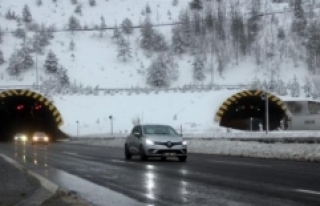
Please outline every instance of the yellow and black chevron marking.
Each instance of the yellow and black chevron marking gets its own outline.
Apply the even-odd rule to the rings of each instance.
[[[2,99],[13,96],[23,96],[27,97],[32,98],[41,103],[50,110],[52,114],[55,119],[57,126],[59,127],[63,125],[63,120],[61,115],[57,108],[44,96],[38,93],[34,92],[30,90],[18,89],[14,90],[9,90],[1,91],[0,94],[0,99]]]
[[[265,94],[265,91],[259,90],[244,90],[233,95],[223,102],[223,103],[219,108],[215,116],[215,120],[218,121],[220,121],[223,115],[228,109],[231,104],[238,100],[242,98],[249,97],[257,96],[261,96]],[[269,101],[273,101],[274,102],[281,107],[282,110],[285,111],[286,114],[289,115],[289,112],[284,102],[278,97],[273,94],[269,93],[268,92],[268,97]]]

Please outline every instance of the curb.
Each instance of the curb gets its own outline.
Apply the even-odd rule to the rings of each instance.
[[[29,202],[30,205],[40,205],[48,199],[55,195],[59,188],[57,185],[40,175],[25,168],[24,166],[17,162],[13,159],[5,155],[0,153],[0,157],[14,166],[18,169],[35,178],[39,181],[42,188],[39,189],[27,199],[23,200],[19,203],[16,205],[28,205],[28,200],[32,201],[36,201],[34,202]],[[46,193],[48,194],[43,194]]]

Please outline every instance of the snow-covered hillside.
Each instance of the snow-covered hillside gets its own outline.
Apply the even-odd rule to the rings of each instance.
[[[0,49],[4,55],[5,64],[0,65],[0,80],[3,85],[28,85],[36,83],[36,68],[38,68],[40,83],[53,75],[46,72],[44,67],[47,55],[50,49],[54,52],[59,60],[59,64],[65,68],[72,84],[74,82],[92,86],[99,85],[100,88],[111,88],[146,87],[146,79],[149,67],[154,59],[158,56],[160,52],[152,52],[141,48],[141,29],[136,27],[131,35],[122,34],[132,49],[132,57],[125,61],[118,57],[118,43],[112,38],[114,31],[111,29],[103,32],[102,37],[99,29],[101,25],[101,17],[104,17],[106,27],[120,26],[123,20],[128,17],[135,27],[144,23],[147,14],[150,18],[152,24],[166,24],[180,21],[181,12],[188,10],[191,18],[196,12],[189,9],[189,0],[177,0],[177,5],[173,5],[174,0],[96,0],[96,6],[90,6],[88,0],[76,0],[77,4],[72,4],[73,0],[0,0],[0,26],[4,32]],[[287,84],[296,76],[300,84],[304,84],[306,78],[311,78],[307,68],[305,49],[291,32],[291,22],[294,17],[292,9],[288,3],[274,3],[268,0],[260,0],[259,13],[284,12],[261,17],[260,28],[257,39],[248,53],[244,56],[236,52],[233,46],[234,43],[230,33],[232,6],[236,6],[245,19],[245,24],[248,24],[252,5],[251,1],[243,0],[238,1],[239,5],[232,1],[222,1],[221,5],[214,0],[209,1],[203,1],[203,9],[198,12],[201,18],[206,18],[209,11],[216,17],[221,9],[226,21],[223,27],[227,35],[225,42],[215,39],[212,47],[206,47],[210,42],[210,32],[205,35],[201,44],[205,48],[199,48],[196,42],[196,48],[179,55],[166,51],[172,58],[172,64],[178,75],[176,79],[170,82],[170,87],[176,87],[188,84],[208,84],[212,83],[228,85],[232,84],[249,84],[255,79],[265,80],[276,79],[282,79]],[[9,20],[5,18],[8,11],[14,12],[19,17],[23,17],[22,11],[25,5],[28,5],[32,19],[31,23],[20,23],[21,28],[30,28],[30,24],[35,23],[48,27],[54,24],[56,31],[54,37],[44,49],[43,54],[30,53],[36,63],[17,77],[8,75],[9,60],[13,52],[20,49],[23,39],[16,38],[10,31],[15,31],[18,25],[17,20]],[[201,81],[195,80],[193,72],[195,57],[194,51],[201,49],[203,61],[203,71],[206,78]],[[96,31],[67,32],[70,16],[76,17],[80,23],[82,28],[98,28]],[[165,37],[164,38],[169,46],[172,42],[172,25],[154,28]],[[27,35],[25,39],[26,42],[32,41],[34,34],[30,29],[26,29]],[[303,8],[307,14],[311,1],[303,1]],[[281,27],[284,31],[285,37],[284,41],[278,38]],[[81,5],[81,14],[74,12],[78,5]],[[75,43],[74,49],[70,49],[71,40]],[[319,1],[315,1],[314,11]],[[150,13],[146,10],[147,4],[150,9]],[[39,1],[43,4],[38,5]]]

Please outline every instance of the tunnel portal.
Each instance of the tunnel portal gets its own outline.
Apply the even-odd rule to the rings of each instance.
[[[63,123],[62,117],[57,109],[47,98],[40,94],[29,90],[8,90],[0,92],[0,141],[12,141],[16,133],[23,133],[27,135],[30,140],[33,132],[40,131],[47,133],[51,140],[55,140],[56,134],[60,131],[59,128]]]
[[[247,90],[235,94],[228,98],[220,107],[217,113],[216,112],[215,120],[220,122],[220,126],[235,129],[244,130],[248,130],[257,131],[266,129],[266,105],[265,92],[260,90]],[[273,94],[268,93],[269,123],[269,130],[275,130],[281,127],[285,129],[287,126],[287,121],[290,115],[286,106],[282,100]]]

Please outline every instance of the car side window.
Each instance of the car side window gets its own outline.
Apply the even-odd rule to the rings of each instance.
[[[138,125],[136,133],[137,132],[141,134],[142,134],[142,129],[140,125],[139,127]]]
[[[136,132],[137,126],[135,126],[132,130],[131,134],[134,134]]]

